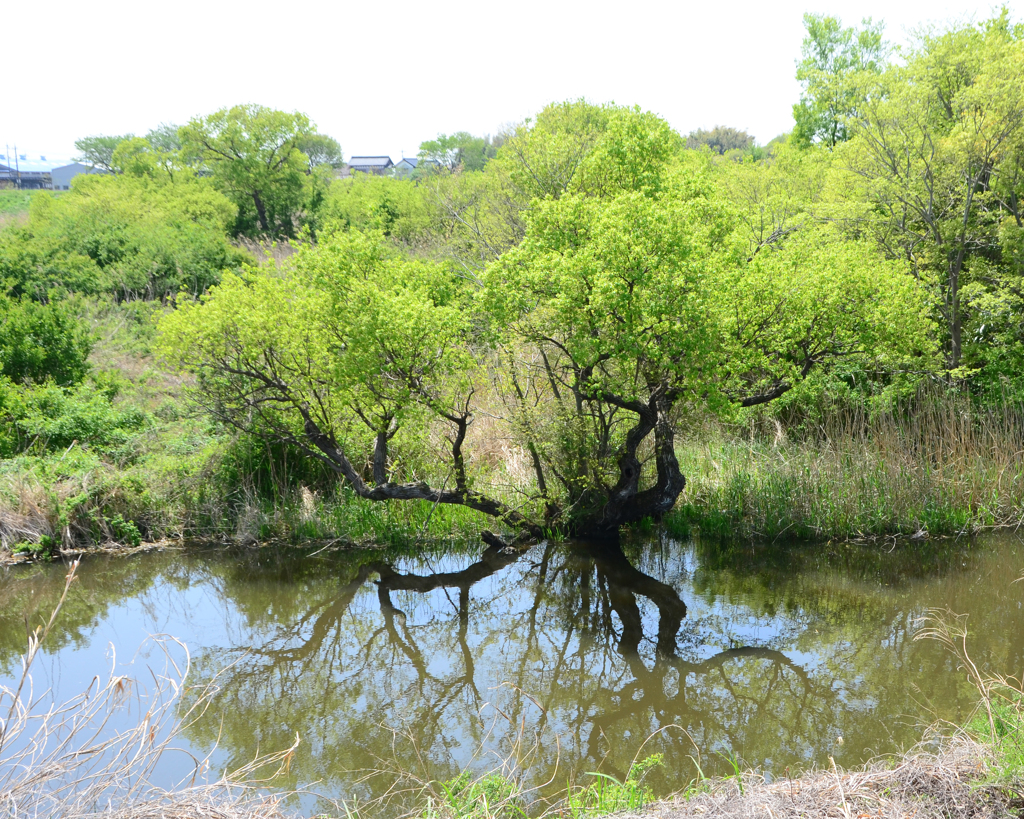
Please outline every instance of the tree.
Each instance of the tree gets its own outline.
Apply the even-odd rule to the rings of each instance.
[[[450,135],[440,134],[436,139],[421,143],[418,156],[435,164],[439,167],[451,172],[459,168],[471,171],[482,170],[485,164],[496,155],[498,146],[488,136],[476,137],[466,132],[458,132]]]
[[[120,143],[133,138],[133,133],[119,136],[96,135],[80,139],[75,142],[75,146],[79,153],[77,161],[111,172],[115,171],[112,160],[114,151]]]
[[[720,409],[764,403],[791,391],[809,373],[839,359],[886,369],[928,353],[928,328],[914,281],[865,243],[845,241],[833,228],[813,226],[748,257],[731,212],[721,205],[701,168],[679,162],[680,138],[661,119],[639,110],[608,110],[602,133],[578,163],[579,188],[532,203],[524,241],[491,264],[477,285],[448,266],[399,258],[380,237],[341,232],[299,252],[288,271],[255,270],[226,280],[201,301],[184,304],[162,324],[163,350],[179,366],[194,368],[202,384],[196,398],[217,418],[250,433],[293,444],[329,466],[369,500],[417,499],[469,506],[535,538],[548,529],[591,535],[615,533],[620,525],[667,513],[686,484],[672,446],[683,407],[700,404]],[[497,475],[488,489],[486,460],[475,455],[473,419],[486,413],[531,466],[531,477]]]
[[[190,169],[182,154],[182,147],[177,134],[177,126],[164,123],[147,133],[146,137],[127,137],[116,146],[111,157],[110,166],[114,172],[137,176],[146,176],[153,177],[164,174],[173,179],[176,174]]]
[[[195,118],[178,131],[185,154],[195,158],[196,163],[210,173],[215,183],[238,207],[237,232],[247,235],[290,236],[294,231],[296,217],[304,202],[304,181],[311,162],[301,149],[305,141],[316,134],[316,129],[305,115],[274,110],[259,105],[249,104],[222,109],[204,118]]]
[[[1019,244],[1024,222],[1019,193],[1024,176],[1024,35],[1020,27],[1011,25],[1005,10],[1001,16],[978,25],[957,25],[946,31],[926,32],[907,56],[906,66],[889,68],[878,80],[852,124],[854,139],[845,146],[840,159],[856,178],[847,196],[867,204],[854,221],[858,229],[867,228],[890,256],[908,261],[913,274],[931,291],[933,309],[941,324],[947,369],[965,375],[992,355],[1016,350],[1012,357],[1019,362],[1024,354],[1024,332],[1017,317],[1023,304]]]
[[[794,137],[800,144],[820,143],[830,149],[849,138],[848,119],[856,115],[863,100],[863,94],[859,82],[861,75],[881,73],[891,49],[883,37],[883,23],[873,24],[870,18],[863,20],[861,29],[843,28],[838,18],[807,13],[803,17],[807,33],[803,41],[796,77],[803,87],[800,101],[793,108],[795,122]]]
[[[182,147],[181,141],[178,134],[180,127],[174,124],[168,123],[161,123],[155,128],[150,130],[146,135],[145,139],[151,145],[153,149],[165,153],[172,153],[180,151]]]
[[[691,132],[686,141],[686,148],[695,149],[705,146],[709,147],[714,153],[724,154],[728,151],[734,150],[745,151],[753,147],[755,141],[753,136],[744,131],[729,127],[716,125],[712,130],[697,129]]]
[[[303,136],[298,143],[299,150],[307,157],[310,174],[318,167],[324,167],[332,169],[341,168],[344,163],[342,151],[338,142],[329,136],[317,133],[310,133]]]
[[[34,198],[26,225],[0,233],[0,277],[14,294],[46,301],[53,292],[110,293],[121,299],[166,297],[184,288],[197,293],[219,279],[223,269],[236,267],[248,256],[232,246],[226,232],[235,220],[236,209],[228,199],[213,188],[209,180],[182,174],[177,176],[117,174],[79,176],[71,190],[58,196],[43,193]],[[121,144],[129,148],[137,144],[134,139]]]

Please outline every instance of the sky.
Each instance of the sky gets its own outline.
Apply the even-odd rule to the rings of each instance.
[[[853,26],[866,16],[885,21],[888,39],[901,44],[921,24],[992,17],[999,7],[941,0],[771,0],[722,2],[685,0],[573,3],[556,0],[518,0],[512,3],[459,0],[433,5],[397,0],[388,3],[179,0],[172,4],[94,0],[90,3],[37,0],[30,5],[0,4],[4,70],[0,83],[0,143],[32,158],[65,159],[75,155],[74,140],[92,134],[144,133],[162,122],[181,124],[224,107],[247,102],[307,114],[321,131],[339,140],[346,158],[356,155],[416,156],[419,144],[442,133],[492,134],[539,111],[549,102],[580,98],[640,106],[659,114],[681,133],[722,124],[746,130],[763,143],[793,127],[791,111],[801,91],[794,75],[804,31],[801,16],[806,12],[830,14]],[[1006,3],[1014,19],[1024,19],[1024,0]]]

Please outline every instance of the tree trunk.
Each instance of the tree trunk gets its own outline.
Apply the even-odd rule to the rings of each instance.
[[[673,404],[662,394],[656,393],[636,427],[627,436],[625,451],[619,460],[620,480],[610,492],[606,503],[598,516],[588,521],[581,521],[575,533],[583,536],[603,538],[616,537],[621,526],[638,522],[646,518],[657,521],[670,511],[685,487],[686,480],[679,467],[674,448],[674,433],[668,414]],[[636,454],[639,445],[653,429],[655,443],[655,461],[657,478],[654,486],[640,492],[641,463]]]
[[[270,234],[270,229],[265,206],[258,192],[254,190],[253,197],[254,205],[256,209],[259,223],[261,230],[266,234]]]

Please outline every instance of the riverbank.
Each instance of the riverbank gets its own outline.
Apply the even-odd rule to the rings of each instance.
[[[474,800],[432,799],[422,809],[406,815],[407,819],[506,819],[529,816],[580,819],[614,815],[620,819],[762,819],[853,819],[1008,819],[1024,815],[1024,793],[1021,782],[994,784],[985,777],[993,759],[989,748],[962,735],[945,741],[940,751],[916,751],[896,760],[885,760],[854,771],[828,770],[770,782],[750,771],[729,779],[705,780],[668,799],[652,802],[637,810],[624,810],[617,802],[580,802],[580,791],[538,814],[529,813],[528,806],[509,798],[490,803],[479,789]],[[105,819],[284,819],[295,816],[277,795],[228,797],[216,790],[199,790],[120,806],[102,814]],[[371,819],[385,812],[373,806],[317,814],[312,819]],[[67,814],[64,819],[92,819],[93,813]]]
[[[98,546],[134,547],[167,539],[213,539],[231,543],[331,541],[358,543],[477,537],[496,522],[472,510],[415,502],[376,503],[355,497],[329,469],[295,449],[250,439],[195,412],[189,401],[190,380],[168,372],[155,355],[156,323],[170,308],[158,302],[115,302],[98,298],[75,298],[74,308],[94,337],[88,378],[76,387],[0,385],[0,419],[5,457],[0,463],[0,553],[43,557]],[[688,484],[665,523],[680,538],[696,530],[706,539],[830,541],[866,538],[918,538],[968,534],[1018,524],[1024,517],[1024,409],[1007,399],[988,404],[932,386],[887,407],[821,397],[822,406],[796,406],[776,413],[748,411],[726,423],[698,410],[676,437],[676,451]],[[533,479],[528,455],[512,441],[484,435],[493,428],[483,418],[472,453],[485,490],[515,508]],[[424,477],[444,484],[445,474]]]

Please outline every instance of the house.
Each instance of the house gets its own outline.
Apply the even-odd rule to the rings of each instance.
[[[394,165],[393,172],[395,176],[406,177],[412,174],[415,170],[420,160],[414,157],[403,157],[399,162]]]
[[[107,174],[108,171],[76,162],[61,167],[53,168],[50,174],[52,181],[52,189],[56,191],[61,190],[68,190],[72,179],[76,176],[82,174]]]
[[[350,172],[357,172],[371,174],[382,175],[395,166],[389,156],[354,156],[349,161],[347,170]]]
[[[428,158],[408,157],[404,157],[401,161],[395,164],[394,169],[394,175],[400,177],[410,177],[415,171],[419,170],[421,175],[425,172],[437,169],[441,165],[437,160]]]

